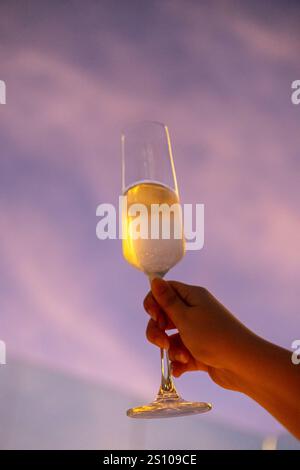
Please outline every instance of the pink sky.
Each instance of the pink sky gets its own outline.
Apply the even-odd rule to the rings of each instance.
[[[201,252],[189,253],[168,277],[205,285],[256,332],[288,348],[300,334],[298,285],[300,260],[299,241],[300,107],[292,106],[290,98],[292,81],[299,78],[299,8],[289,6],[283,19],[276,6],[271,12],[253,2],[235,9],[232,3],[163,1],[130,9],[107,2],[75,2],[71,15],[64,5],[28,2],[28,10],[14,2],[1,6],[0,26],[3,38],[0,54],[0,78],[7,82],[7,104],[0,107],[0,215],[1,233],[0,338],[6,341],[9,354],[47,364],[151,399],[158,386],[158,353],[144,339],[146,318],[142,310],[142,300],[147,290],[147,281],[123,261],[119,241],[100,242],[95,238],[96,206],[102,202],[116,203],[121,188],[120,131],[123,124],[132,119],[155,119],[168,123],[171,135],[182,201],[205,203],[205,247]],[[186,396],[215,402],[214,418],[245,428],[275,432],[281,429],[264,411],[244,397],[219,389],[205,376],[192,374],[179,380],[179,387]]]

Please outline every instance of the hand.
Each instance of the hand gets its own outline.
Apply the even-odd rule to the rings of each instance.
[[[151,291],[145,298],[144,305],[151,318],[147,327],[147,339],[158,346],[168,349],[174,376],[178,377],[184,372],[196,370],[205,370],[217,384],[226,388],[243,392],[262,406],[300,440],[300,403],[298,399],[300,380],[300,368],[291,362],[291,352],[271,343],[256,335],[239,322],[227,309],[204,288],[192,286],[173,281],[165,281],[157,278],[152,281]],[[166,330],[177,329],[177,333],[167,336]]]
[[[150,291],[144,301],[144,307],[151,317],[147,327],[146,334],[149,341],[158,346],[168,350],[172,366],[172,373],[176,378],[185,372],[197,370],[207,371],[210,376],[217,384],[230,389],[239,390],[239,371],[243,364],[244,346],[254,339],[255,335],[243,325],[215,298],[205,288],[187,285],[176,281],[165,281],[156,277],[152,282]],[[165,330],[177,329],[177,333],[168,336]]]

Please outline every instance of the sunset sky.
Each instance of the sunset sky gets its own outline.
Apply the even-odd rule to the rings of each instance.
[[[7,105],[0,105],[0,338],[6,342],[8,358],[12,357],[49,367],[142,397],[140,402],[154,398],[159,379],[159,352],[145,340],[147,317],[141,305],[148,288],[147,279],[123,260],[120,240],[99,241],[96,237],[96,206],[102,202],[117,203],[121,188],[120,134],[123,125],[132,120],[149,119],[164,122],[169,126],[182,203],[205,203],[205,245],[203,251],[191,252],[168,275],[168,279],[206,286],[244,323],[260,335],[289,349],[293,340],[300,338],[299,306],[300,226],[299,208],[300,168],[300,107],[291,103],[291,82],[299,78],[300,8],[298,2],[156,1],[10,1],[0,3],[0,79],[7,83]],[[285,432],[265,411],[244,396],[218,388],[204,373],[191,373],[176,381],[179,390],[187,398],[213,402],[214,408],[208,419],[253,431],[269,433]]]

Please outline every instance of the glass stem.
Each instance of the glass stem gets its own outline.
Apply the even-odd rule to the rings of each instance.
[[[169,398],[175,399],[180,398],[176,390],[171,374],[171,369],[170,362],[167,350],[160,348],[161,368],[161,382],[160,386],[156,400],[160,401],[158,400]],[[156,273],[152,275],[148,275],[149,281],[151,287],[151,282],[154,277],[158,277],[163,278],[164,274],[160,273]]]
[[[161,364],[161,383],[157,398],[163,398],[170,397],[174,398],[174,396],[178,397],[178,395],[175,387],[173,381],[171,374],[171,368],[167,350],[160,348]]]

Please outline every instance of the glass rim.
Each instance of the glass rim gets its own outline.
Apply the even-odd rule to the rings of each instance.
[[[145,124],[149,124],[158,126],[165,129],[167,128],[167,125],[166,124],[162,122],[157,120],[143,119],[142,120],[138,120],[130,121],[122,127],[121,131],[121,135],[122,139],[126,135],[126,131],[128,132],[129,130],[139,126],[140,125]]]

